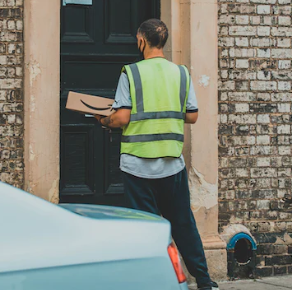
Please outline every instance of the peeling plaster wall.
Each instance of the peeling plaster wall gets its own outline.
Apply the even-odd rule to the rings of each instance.
[[[181,45],[181,63],[185,64],[189,69],[194,85],[198,100],[199,114],[198,122],[194,125],[186,125],[185,130],[185,140],[184,155],[189,175],[189,179],[191,204],[203,242],[211,276],[215,279],[226,279],[227,269],[226,243],[219,238],[218,231],[218,158],[217,133],[218,123],[217,118],[218,112],[217,85],[218,57],[217,53],[218,49],[217,36],[217,1],[182,0],[180,7],[180,27],[181,31],[180,35]]]
[[[190,151],[186,159],[189,159],[189,177],[192,207],[194,211],[200,231],[204,239],[218,235],[218,219],[217,215],[218,211],[218,189],[217,185],[218,173],[217,123],[217,22],[216,18],[217,12],[217,1],[206,2],[194,1],[185,1],[183,5],[183,9],[181,18],[184,26],[188,25],[186,21],[189,21],[189,35],[183,35],[183,47],[187,46],[190,48],[183,49],[184,61],[189,61],[189,68],[193,81],[198,100],[199,114],[198,122],[194,125],[190,125],[186,135],[190,143],[189,147]],[[185,17],[189,12],[189,18]],[[189,54],[190,60],[186,55]]]
[[[194,168],[192,167],[189,171],[189,182],[191,197],[191,205],[194,212],[198,212],[200,208],[204,208],[208,210],[217,205],[218,203],[218,186],[217,182],[214,184],[209,183],[205,180],[204,176],[200,173]]]
[[[59,132],[60,128],[59,117],[59,100],[60,42],[60,0],[40,1],[26,0],[24,8],[25,24],[25,84],[24,88],[25,94],[25,150],[24,154],[25,166],[25,184],[24,188],[28,191],[52,202],[58,203],[59,187]]]

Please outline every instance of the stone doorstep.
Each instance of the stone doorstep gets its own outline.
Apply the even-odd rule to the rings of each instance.
[[[227,281],[219,283],[220,290],[247,290],[245,289],[254,290],[283,290],[292,289],[292,275],[286,275],[284,276],[270,277],[262,279],[250,280],[249,280]],[[192,284],[189,284],[189,290],[193,290],[197,289],[196,285],[194,283],[190,283]]]

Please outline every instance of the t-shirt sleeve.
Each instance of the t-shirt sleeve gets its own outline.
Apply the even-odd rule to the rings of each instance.
[[[190,79],[190,84],[189,93],[186,105],[186,111],[187,113],[198,112],[198,105],[196,96],[193,84],[192,79]]]
[[[115,96],[115,101],[112,107],[114,109],[126,108],[127,109],[132,109],[132,103],[130,95],[130,90],[129,81],[127,76],[125,73],[121,73],[121,75],[118,84]]]

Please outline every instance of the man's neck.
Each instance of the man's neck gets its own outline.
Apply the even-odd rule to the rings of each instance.
[[[145,61],[147,59],[156,58],[158,57],[165,58],[163,51],[163,49],[151,48],[153,49],[146,49],[144,52],[144,57]]]

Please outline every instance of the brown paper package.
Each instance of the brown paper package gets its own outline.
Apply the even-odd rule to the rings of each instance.
[[[66,107],[67,109],[87,114],[107,116],[111,115],[114,111],[112,107],[114,100],[102,97],[95,96],[84,94],[74,92],[70,91],[68,95],[68,97]]]

